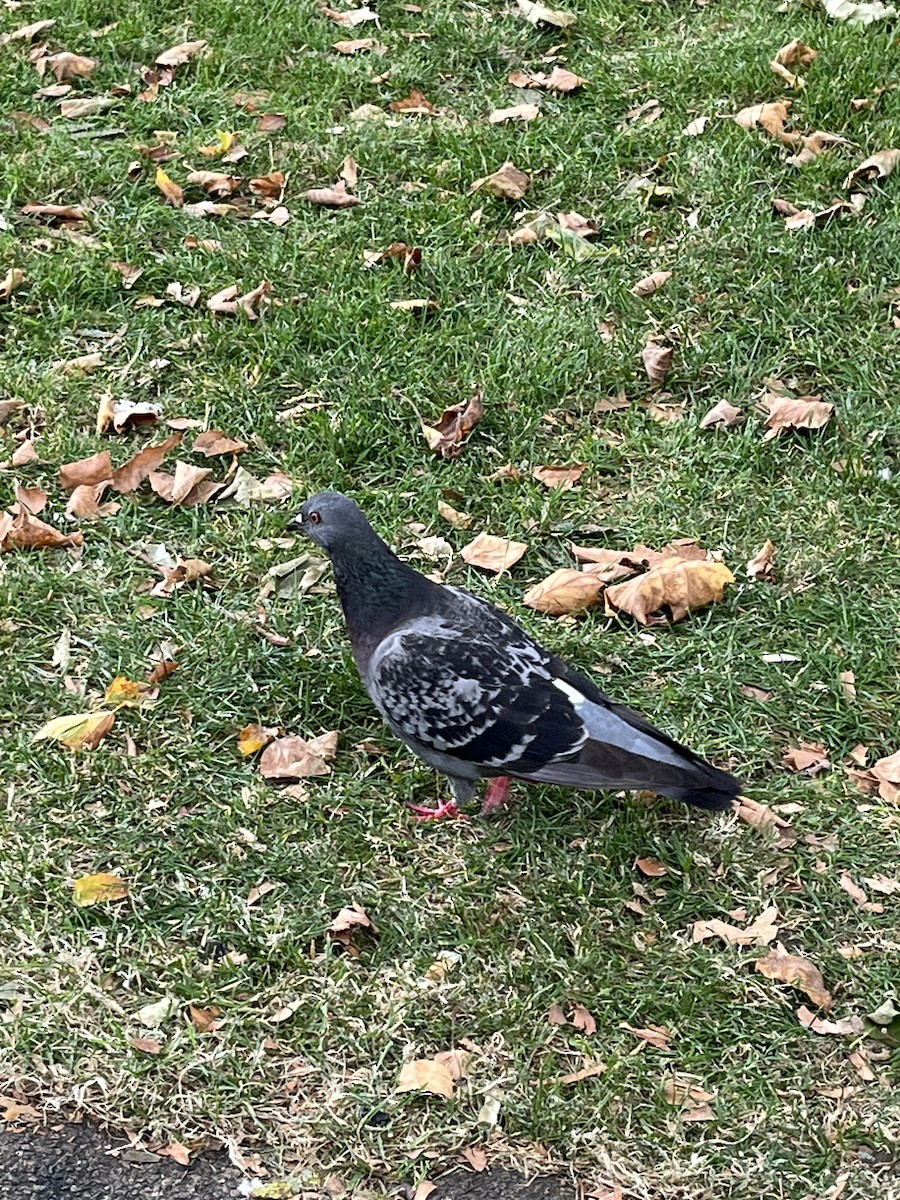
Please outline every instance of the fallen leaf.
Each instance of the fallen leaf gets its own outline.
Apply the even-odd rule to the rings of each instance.
[[[762,403],[768,410],[768,416],[765,423],[768,431],[764,436],[764,440],[769,440],[786,431],[816,429],[825,425],[832,417],[834,410],[834,404],[822,402],[820,396],[795,397],[768,392],[762,399]]]
[[[241,754],[247,758],[263,748],[278,735],[278,727],[265,727],[255,724],[250,724],[241,729],[238,740],[238,746]]]
[[[866,159],[847,175],[843,185],[846,189],[851,190],[863,183],[884,179],[890,176],[900,162],[900,149],[886,149],[878,152]]]
[[[294,488],[293,480],[281,471],[274,472],[264,480],[260,480],[242,467],[238,467],[230,483],[221,493],[219,500],[230,499],[242,507],[248,507],[253,503],[278,503],[290,498]]]
[[[203,468],[181,461],[176,461],[174,475],[156,471],[150,473],[149,480],[152,490],[167,502],[175,506],[192,507],[206,502],[222,487],[222,483],[206,482],[211,473],[211,468]]]
[[[483,389],[477,386],[469,399],[448,407],[433,425],[421,424],[422,432],[430,449],[446,459],[457,457],[461,453],[465,440],[484,415]]]
[[[344,180],[339,180],[334,186],[328,187],[311,189],[304,193],[305,199],[315,205],[336,208],[344,208],[361,204],[362,202],[358,197],[350,195],[347,190],[347,186]]]
[[[640,298],[645,298],[651,296],[663,286],[671,277],[672,271],[656,271],[638,281],[631,289],[632,294]]]
[[[52,71],[59,83],[75,78],[87,78],[91,76],[97,65],[97,61],[91,58],[63,51],[39,60],[40,69],[38,73],[43,74],[43,69],[48,68]]]
[[[584,1032],[586,1036],[592,1036],[596,1031],[596,1020],[585,1006],[577,1003],[573,1005],[573,1011],[570,1019],[572,1026]]]
[[[248,449],[247,443],[229,437],[219,430],[211,429],[200,434],[195,441],[191,453],[201,453],[207,457],[230,454],[239,454]]]
[[[760,688],[754,685],[741,684],[740,689],[741,693],[749,698],[758,700],[765,703],[773,697],[773,691]]]
[[[401,113],[405,115],[427,115],[432,116],[437,115],[438,109],[417,89],[413,89],[409,96],[390,102],[389,108],[392,112]]]
[[[167,996],[143,1006],[134,1014],[138,1022],[149,1029],[159,1029],[163,1023],[177,1012],[180,1007],[178,1001],[173,997]]]
[[[821,972],[810,960],[797,955],[789,954],[781,943],[777,943],[767,956],[756,961],[755,970],[767,978],[787,984],[803,991],[816,1006],[827,1011],[831,1007],[832,1001],[831,993],[826,989]]]
[[[482,532],[471,542],[462,549],[461,554],[464,560],[470,565],[496,573],[503,573],[520,560],[527,549],[527,544],[487,534]]]
[[[690,611],[724,599],[724,585],[737,582],[729,569],[723,563],[681,559],[672,557],[665,560],[634,579],[607,588],[604,595],[606,612],[610,617],[618,612],[626,612],[633,616],[642,624],[666,624],[684,619]],[[669,618],[662,614],[664,607],[670,611]]]
[[[218,1019],[221,1015],[222,1009],[215,1005],[208,1008],[200,1007],[190,1004],[189,1009],[189,1014],[192,1022],[197,1031],[202,1034],[214,1032],[219,1024]]]
[[[550,1024],[556,1026],[563,1026],[568,1024],[568,1020],[561,1006],[557,1004],[552,1004],[549,1009],[547,1019]]]
[[[176,302],[191,308],[195,307],[201,297],[201,289],[199,285],[184,285],[179,281],[171,281],[166,288],[166,295],[170,297]]]
[[[128,896],[129,886],[119,875],[105,873],[98,873],[78,878],[73,885],[73,900],[78,907],[89,907],[102,902],[112,902],[122,900]]]
[[[378,14],[367,6],[356,9],[341,12],[332,9],[325,4],[319,3],[320,11],[341,27],[352,28],[358,25],[370,21],[379,22]]]
[[[748,578],[765,580],[770,582],[774,580],[775,576],[774,560],[777,554],[777,549],[770,539],[766,539],[765,543],[752,559],[747,562],[746,569]]]
[[[363,255],[365,266],[371,268],[382,262],[391,260],[401,262],[404,274],[411,274],[421,265],[422,257],[422,250],[402,242],[393,242],[382,251],[364,251]]]
[[[560,1077],[557,1082],[561,1084],[570,1084],[582,1081],[582,1080],[600,1075],[606,1070],[606,1063],[585,1056],[585,1066],[577,1071],[569,1073]]]
[[[525,88],[539,88],[564,94],[574,91],[587,84],[587,80],[564,68],[555,66],[549,75],[540,72],[532,74],[527,74],[521,71],[514,71],[508,76],[508,81],[516,87]]]
[[[112,472],[111,483],[112,489],[121,494],[130,494],[161,465],[170,450],[181,444],[184,433],[177,432],[168,437],[164,442],[146,447],[121,467]]]
[[[563,615],[582,611],[591,607],[599,601],[604,587],[604,581],[599,576],[568,568],[563,568],[554,572],[544,580],[530,588],[523,597],[523,604],[534,609],[552,615]]]
[[[161,406],[153,403],[116,399],[110,396],[106,396],[101,399],[96,420],[96,431],[99,436],[112,429],[117,433],[121,433],[133,427],[157,423],[162,411]],[[111,470],[104,478],[108,478],[112,474]]]
[[[0,514],[0,551],[23,550],[36,550],[60,548],[76,549],[83,545],[84,539],[82,533],[64,534],[30,514],[26,509],[19,506],[16,515]]]
[[[799,747],[790,747],[783,754],[783,760],[790,769],[798,773],[806,773],[812,777],[829,768],[831,764],[828,758],[828,752],[824,745],[817,743],[808,743],[801,741]]]
[[[742,410],[723,399],[711,408],[700,421],[700,428],[727,428],[739,424],[743,417]]]
[[[764,103],[744,108],[733,117],[734,121],[747,131],[759,127],[784,145],[793,145],[801,139],[797,132],[787,132],[785,128],[791,105],[790,99],[771,103]]]
[[[401,1069],[397,1084],[393,1090],[395,1094],[413,1091],[423,1091],[452,1099],[455,1090],[454,1081],[447,1066],[432,1059],[421,1059],[405,1063]]]
[[[254,321],[259,318],[259,310],[270,302],[269,297],[273,285],[264,279],[259,285],[244,294],[240,294],[240,287],[235,284],[221,290],[207,301],[207,308],[212,312],[231,315],[243,312],[248,319]]]
[[[865,1028],[863,1020],[856,1016],[835,1021],[820,1018],[804,1005],[796,1010],[797,1018],[802,1026],[821,1035],[846,1036],[856,1035],[864,1032]]]
[[[60,115],[67,119],[78,119],[98,115],[107,111],[118,103],[117,98],[105,97],[92,97],[82,99],[62,100],[60,104]]]
[[[712,1095],[689,1078],[674,1076],[666,1079],[663,1086],[663,1095],[667,1103],[688,1108],[704,1104],[713,1099]]]
[[[641,1040],[641,1044],[636,1049],[641,1050],[645,1044],[655,1048],[665,1050],[669,1048],[669,1041],[672,1035],[667,1026],[650,1026],[646,1028],[635,1028],[623,1022],[621,1027]]]
[[[267,779],[300,778],[329,775],[331,771],[328,761],[333,760],[336,755],[338,736],[336,730],[308,741],[298,736],[283,737],[270,742],[264,751],[259,763],[259,769],[262,776]]]
[[[657,878],[663,877],[668,874],[668,868],[658,859],[651,857],[645,857],[635,859],[635,864],[641,872],[648,877]]]
[[[355,902],[351,907],[345,907],[340,910],[326,931],[331,938],[350,949],[354,934],[360,929],[369,929],[373,934],[377,934],[377,928],[368,916],[364,908]]]
[[[187,182],[200,187],[210,195],[218,197],[229,197],[239,188],[242,181],[240,177],[225,173],[205,170],[199,170],[188,173]]]
[[[116,260],[110,263],[110,267],[119,272],[122,277],[123,287],[127,290],[131,289],[144,272],[142,268],[136,266],[123,261]]]
[[[25,283],[26,279],[25,272],[18,268],[10,268],[0,283],[0,301],[6,300],[19,288]]]
[[[484,191],[496,197],[513,201],[521,199],[529,188],[531,180],[529,176],[515,167],[513,163],[508,161],[492,174],[477,180],[470,187],[470,194],[479,191]]]
[[[249,182],[250,192],[259,197],[269,199],[280,199],[284,190],[286,178],[283,172],[274,171],[262,176],[251,178]],[[349,183],[349,179],[344,181]],[[355,182],[350,186],[355,186]]]
[[[162,52],[155,60],[157,66],[175,67],[186,63],[200,54],[207,48],[208,42],[204,40],[198,40],[178,44]]]
[[[574,24],[577,19],[576,15],[568,12],[550,9],[543,4],[530,0],[516,0],[517,5],[528,21],[534,25],[546,24],[559,28],[566,28]]]
[[[843,872],[839,879],[839,885],[855,902],[861,908],[867,911],[878,913],[884,911],[884,905],[879,902],[870,902],[864,889],[859,886],[848,872]]]
[[[765,946],[775,939],[778,931],[777,921],[778,917],[778,907],[772,906],[765,910],[750,924],[743,929],[718,919],[694,922],[692,929],[692,939],[694,943],[706,940],[711,937],[718,937],[732,945],[750,945]]]
[[[343,40],[333,43],[333,48],[339,53],[345,55],[353,55],[364,52],[371,51],[382,53],[386,52],[387,47],[384,47],[373,38],[361,38],[349,40]]]
[[[638,123],[649,124],[659,119],[662,113],[662,104],[657,98],[651,98],[626,112],[624,120],[625,126]]]
[[[549,489],[554,490],[569,490],[577,484],[586,470],[586,464],[579,464],[570,467],[544,466],[535,467],[531,474],[535,479]]]
[[[18,505],[32,515],[38,514],[46,505],[48,498],[48,493],[38,485],[28,488],[16,482],[15,491],[15,500]]]
[[[487,116],[490,124],[501,124],[509,121],[520,120],[526,122],[536,119],[540,113],[539,105],[531,103],[527,103],[494,110]]]
[[[92,712],[58,717],[51,720],[33,735],[33,741],[49,740],[57,741],[72,749],[94,749],[113,727],[116,715],[112,712],[100,710]]]
[[[900,803],[900,750],[891,755],[881,758],[869,769],[872,776],[877,780],[879,796],[888,803],[895,804]]]
[[[674,350],[670,347],[665,347],[652,341],[645,346],[641,356],[645,371],[651,384],[657,387],[661,386],[667,377],[673,361]]]
[[[86,220],[87,215],[84,209],[76,206],[69,205],[34,203],[27,203],[21,207],[22,214],[26,216],[39,216],[47,218],[50,223],[58,222],[77,222]]]
[[[390,308],[400,311],[437,311],[439,307],[438,303],[432,299],[422,298],[411,298],[390,302]]]
[[[708,116],[701,115],[690,122],[682,129],[682,134],[686,136],[699,136],[703,134],[710,120]]]
[[[487,1154],[483,1149],[472,1146],[467,1146],[462,1148],[461,1153],[466,1160],[475,1172],[481,1172],[485,1170],[487,1166]]]
[[[183,207],[183,188],[173,181],[162,167],[158,167],[155,176],[156,187],[161,191],[167,202],[174,207]]]
[[[151,690],[148,684],[140,681],[133,681],[124,676],[116,676],[107,687],[104,696],[104,703],[111,706],[130,707],[138,707],[148,698],[148,694]]]
[[[0,44],[7,44],[12,41],[31,42],[41,33],[52,27],[56,24],[55,19],[43,19],[7,33],[0,35]]]

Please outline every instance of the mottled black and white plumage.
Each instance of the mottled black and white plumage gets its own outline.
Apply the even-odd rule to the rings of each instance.
[[[374,532],[357,504],[339,493],[322,493],[309,499],[293,523],[329,552],[358,670],[370,697],[390,728],[423,759],[448,776],[458,802],[471,800],[477,780],[503,776],[586,789],[645,789],[713,811],[729,809],[741,789],[738,782],[645,721],[638,713],[611,700],[589,680],[533,640],[502,611],[462,589],[433,583],[397,557]]]

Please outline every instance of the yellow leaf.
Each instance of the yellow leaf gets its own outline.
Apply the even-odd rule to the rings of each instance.
[[[133,681],[123,676],[116,676],[107,688],[104,698],[105,703],[112,705],[129,706],[137,706],[145,699],[147,691],[147,685],[141,682]]]
[[[33,737],[33,741],[46,740],[55,740],[73,749],[94,749],[112,728],[115,718],[115,714],[104,709],[92,712],[58,717],[46,723]]]
[[[627,612],[644,625],[668,623],[667,619],[659,614],[661,609],[669,608],[672,622],[683,619],[692,610],[723,599],[725,585],[736,581],[731,571],[722,563],[674,558],[667,558],[649,571],[632,580],[607,588],[605,594],[606,614],[613,615],[618,611]]]
[[[454,1081],[448,1066],[433,1059],[422,1059],[406,1063],[401,1069],[395,1093],[402,1093],[412,1091],[423,1091],[451,1098],[454,1093]]]
[[[183,203],[183,190],[180,185],[174,182],[167,173],[159,166],[156,172],[155,180],[157,188],[161,191],[168,203],[175,207],[181,207]]]
[[[604,583],[597,575],[584,573],[570,568],[561,568],[527,591],[523,599],[526,605],[536,610],[554,615],[559,615],[582,611],[598,602]]]
[[[117,875],[105,873],[98,873],[92,875],[81,877],[75,881],[73,888],[73,898],[76,905],[80,907],[89,907],[98,903],[122,900],[128,895],[129,888],[127,883]]]
[[[238,739],[238,746],[241,754],[246,757],[250,756],[267,745],[277,734],[277,728],[271,727],[265,727],[255,724],[250,724],[241,729]]]

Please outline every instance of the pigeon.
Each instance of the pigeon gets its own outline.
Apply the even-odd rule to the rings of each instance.
[[[531,638],[503,611],[462,588],[435,583],[398,558],[375,532],[357,503],[337,492],[322,492],[308,499],[290,524],[323,548],[330,557],[357,668],[370,698],[390,729],[419,756],[448,778],[454,798],[432,809],[409,806],[423,817],[455,817],[475,797],[479,780],[489,780],[482,813],[488,814],[503,804],[510,778],[587,790],[647,790],[710,811],[728,811],[741,790],[739,782],[657,728],[632,709],[611,699],[586,677]]]

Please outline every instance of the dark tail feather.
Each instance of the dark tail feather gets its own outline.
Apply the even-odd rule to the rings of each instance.
[[[690,789],[678,789],[666,790],[663,794],[671,798],[679,800],[708,811],[720,812],[732,810],[735,799],[741,794],[741,783],[728,773],[709,767],[709,774],[717,777],[714,786],[700,786]]]

